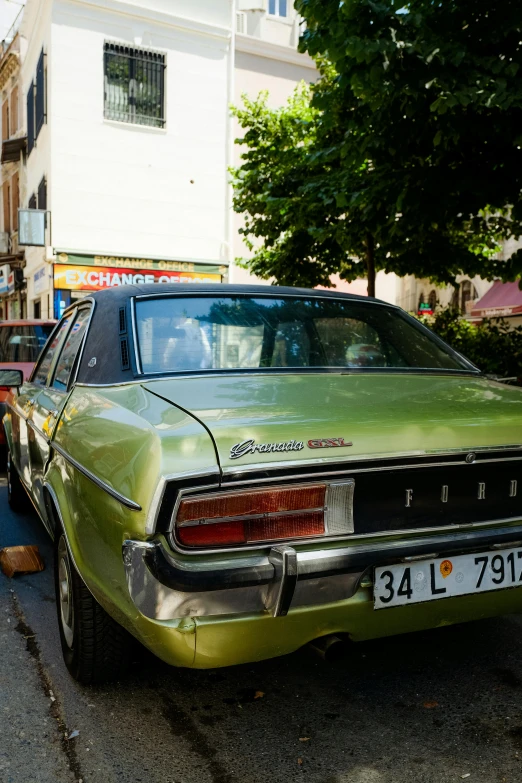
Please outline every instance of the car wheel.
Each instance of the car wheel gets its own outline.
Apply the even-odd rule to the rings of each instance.
[[[78,574],[72,561],[63,531],[58,530],[55,541],[55,585],[57,610],[62,650],[65,663],[72,677],[82,684],[95,684],[116,680],[123,675],[127,666],[134,641],[127,632],[110,617],[94,598]]]
[[[13,511],[18,512],[26,511],[29,507],[28,497],[25,489],[22,483],[17,470],[13,463],[9,449],[8,448],[6,460],[7,488],[8,501],[9,505]]]

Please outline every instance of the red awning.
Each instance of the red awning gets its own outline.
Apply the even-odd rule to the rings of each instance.
[[[495,281],[492,287],[475,303],[471,312],[471,317],[486,318],[491,317],[498,318],[522,314],[522,291],[519,287],[518,282],[503,283],[500,281]]]

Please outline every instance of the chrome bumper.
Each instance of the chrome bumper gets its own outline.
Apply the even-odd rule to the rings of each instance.
[[[517,544],[522,540],[522,523],[513,526],[490,529],[453,530],[444,534],[376,543],[364,543],[323,550],[299,551],[286,545],[273,546],[268,554],[210,560],[183,558],[166,549],[161,540],[145,541],[126,540],[123,545],[123,559],[129,593],[137,609],[147,617],[158,620],[170,620],[179,618],[239,614],[268,611],[275,616],[285,616],[291,608],[324,604],[348,599],[356,592],[365,573],[371,573],[374,567],[415,557],[435,557]]]

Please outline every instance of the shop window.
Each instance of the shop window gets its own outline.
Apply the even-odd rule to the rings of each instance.
[[[288,5],[287,0],[269,0],[269,6],[268,11],[270,15],[281,17],[287,17]]]
[[[39,299],[34,301],[33,306],[33,316],[36,320],[41,318],[41,299],[40,301]]]
[[[105,43],[104,52],[104,115],[106,119],[161,128],[165,125],[164,93],[165,55],[151,51],[113,43]]]
[[[27,150],[29,156],[35,145],[35,92],[34,85],[32,82],[28,89],[27,96]]]

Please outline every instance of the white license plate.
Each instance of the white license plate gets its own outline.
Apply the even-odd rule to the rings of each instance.
[[[419,561],[376,568],[374,576],[374,608],[377,609],[435,600],[455,596],[484,592],[518,586],[522,586],[522,548],[504,550]]]

